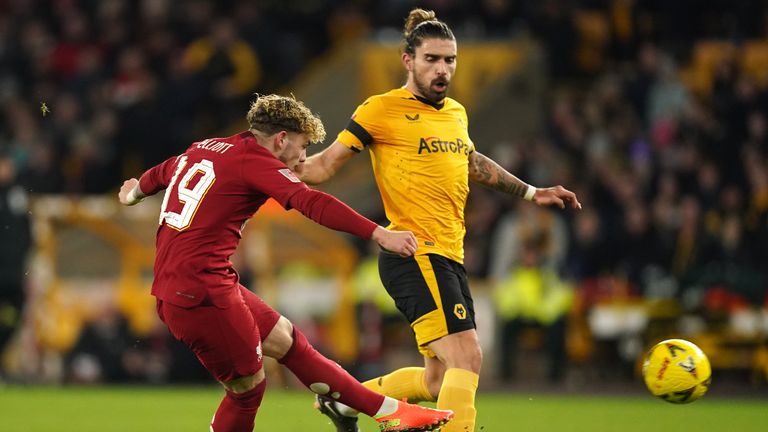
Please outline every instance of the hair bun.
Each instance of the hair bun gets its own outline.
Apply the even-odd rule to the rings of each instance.
[[[408,37],[418,25],[424,22],[429,21],[437,21],[437,19],[434,11],[428,11],[420,8],[416,8],[411,11],[406,19],[403,35],[407,39]]]

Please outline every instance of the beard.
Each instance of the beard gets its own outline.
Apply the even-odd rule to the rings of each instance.
[[[445,99],[450,83],[449,79],[443,77],[437,78],[429,82],[414,74],[414,80],[416,87],[423,97],[435,103],[440,103]]]

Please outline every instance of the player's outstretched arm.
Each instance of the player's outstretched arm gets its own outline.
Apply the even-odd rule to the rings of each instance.
[[[340,142],[336,141],[330,145],[330,146],[318,153],[308,158],[294,170],[295,174],[304,182],[311,185],[322,183],[329,179],[356,153]]]
[[[556,205],[563,209],[569,203],[574,208],[581,209],[581,204],[574,193],[559,185],[546,188],[536,188],[524,182],[506,170],[488,157],[474,150],[469,157],[469,178],[473,181],[487,187],[521,197],[527,200],[532,201],[538,205]]]
[[[415,235],[409,231],[391,231],[385,228],[378,226],[374,231],[371,238],[379,244],[384,249],[391,252],[396,253],[403,257],[408,257],[414,254],[418,246]]]
[[[357,236],[366,240],[373,239],[382,247],[387,250],[405,256],[411,256],[417,248],[417,241],[412,232],[406,232],[390,231],[380,226],[361,215],[345,204],[329,194],[313,189],[305,187],[292,195],[289,202],[290,207],[294,208],[312,220],[328,228],[349,233]]]
[[[127,206],[131,206],[136,204],[142,201],[146,196],[140,189],[139,182],[136,178],[132,178],[125,181],[124,182],[118,194],[118,196],[120,203]]]

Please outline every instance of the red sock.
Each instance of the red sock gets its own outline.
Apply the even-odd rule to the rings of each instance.
[[[371,391],[364,387],[338,364],[326,358],[316,351],[308,342],[305,336],[294,326],[293,344],[285,356],[278,361],[284,365],[306,386],[316,393],[326,395],[359,411],[370,416],[375,415],[383,403],[384,396]]]
[[[255,416],[263,397],[266,385],[266,379],[265,379],[255,387],[247,392],[238,394],[228,391],[222,401],[211,423],[211,430],[214,432],[253,432]]]

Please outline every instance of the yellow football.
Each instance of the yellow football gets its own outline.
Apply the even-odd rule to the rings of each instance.
[[[671,403],[680,404],[690,403],[700,398],[706,393],[711,381],[711,367],[708,358],[700,348],[691,342],[681,339],[669,339],[658,343],[648,351],[643,366],[643,379],[648,389],[653,395]]]

